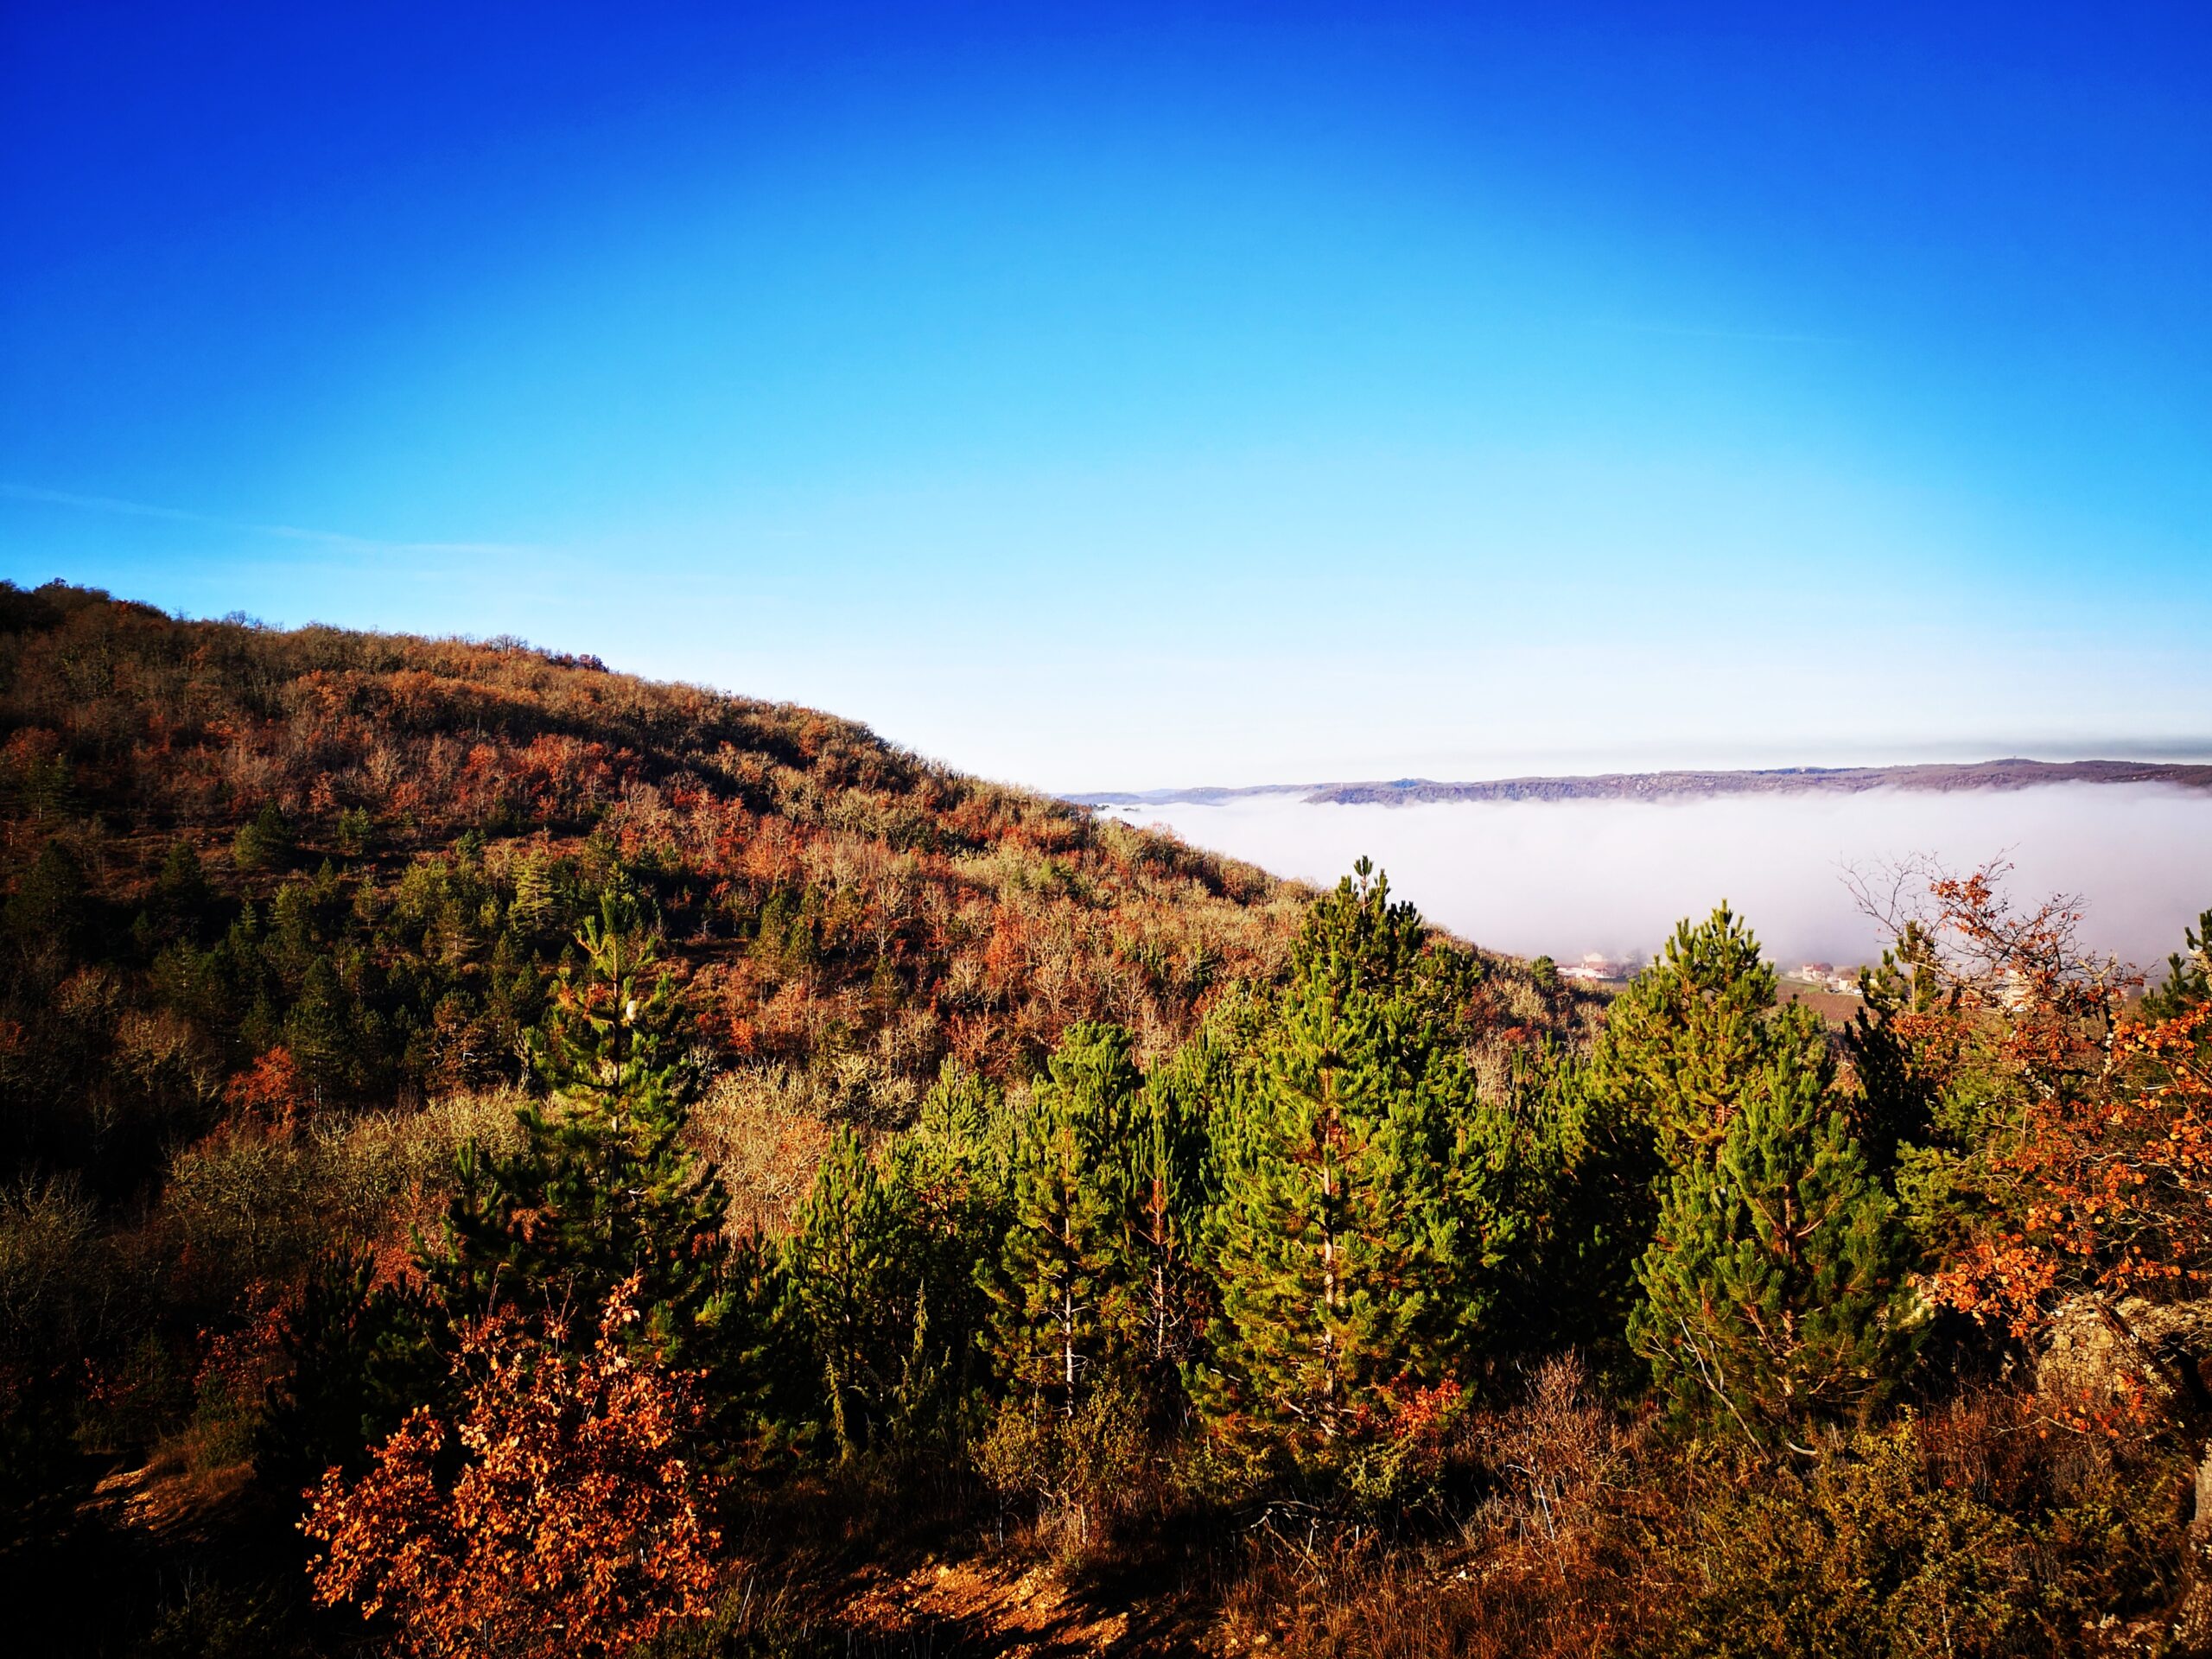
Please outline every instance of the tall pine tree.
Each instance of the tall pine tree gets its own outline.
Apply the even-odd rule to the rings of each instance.
[[[1034,1092],[1014,1141],[1008,1181],[1007,1231],[991,1281],[993,1344],[1001,1376],[1017,1394],[1070,1417],[1095,1381],[1122,1370],[1128,1358],[1134,1313],[1127,1222],[1133,1217],[1130,1151],[1151,1125],[1141,1122],[1141,1076],[1133,1061],[1129,1035],[1117,1027],[1080,1024],[1070,1027]]]
[[[1234,1084],[1233,1054],[1209,1022],[1175,1056],[1148,1076],[1126,1143],[1122,1255],[1126,1268],[1121,1309],[1139,1385],[1153,1417],[1163,1427],[1180,1418],[1187,1403],[1180,1374],[1200,1349],[1211,1311],[1210,1288],[1203,1267],[1205,1217],[1214,1185],[1207,1117],[1209,1102],[1224,1096]]]
[[[1515,1213],[1525,1218],[1517,1270],[1504,1279],[1496,1332],[1497,1345],[1524,1355],[1571,1347],[1606,1370],[1642,1370],[1624,1345],[1625,1325],[1635,1299],[1631,1268],[1649,1237],[1651,1157],[1647,1138],[1621,1138],[1586,1087],[1585,1069],[1569,1051],[1550,1044],[1516,1058],[1510,1082],[1512,1138],[1498,1161],[1499,1185],[1510,1194]]]
[[[1545,1274],[1567,1317],[1557,1334],[1594,1350],[1600,1358],[1630,1359],[1624,1345],[1630,1318],[1640,1297],[1635,1270],[1650,1241],[1673,1171],[1700,1157],[1710,1158],[1739,1108],[1741,1096],[1765,1068],[1784,1055],[1801,1068],[1827,1065],[1827,1037],[1818,1018],[1802,1007],[1777,1008],[1778,979],[1748,928],[1725,903],[1701,924],[1681,923],[1662,952],[1612,1003],[1586,1062],[1562,1058],[1542,1081],[1541,1105],[1560,1154],[1561,1178]]]
[[[915,1235],[897,1188],[887,1184],[862,1141],[849,1128],[840,1131],[820,1166],[786,1249],[788,1293],[822,1382],[830,1433],[843,1456],[876,1443],[912,1417],[912,1403],[928,1381],[916,1370],[928,1365],[926,1287],[915,1255]]]
[[[612,887],[575,938],[582,959],[563,964],[544,1020],[528,1039],[532,1061],[549,1096],[519,1112],[525,1143],[512,1157],[490,1158],[465,1147],[441,1250],[426,1254],[426,1273],[456,1315],[479,1312],[502,1298],[528,1297],[556,1307],[596,1308],[616,1283],[637,1274],[645,1334],[686,1362],[704,1358],[731,1304],[720,1240],[721,1209],[712,1173],[681,1141],[685,1116],[676,1045],[678,1020],[674,983],[660,965],[658,940],[639,925],[634,901]]]
[[[1218,1438],[1260,1462],[1282,1456],[1309,1472],[1338,1471],[1398,1435],[1409,1405],[1448,1385],[1496,1298],[1497,1272],[1513,1246],[1516,1224],[1497,1199],[1501,1124],[1478,1103],[1464,1058],[1448,1037],[1435,974],[1424,960],[1425,928],[1411,906],[1389,901],[1388,884],[1363,860],[1351,878],[1313,906],[1294,950],[1291,982],[1259,1056],[1214,1114],[1220,1191],[1207,1230],[1220,1306],[1211,1363],[1192,1370],[1192,1391]]]

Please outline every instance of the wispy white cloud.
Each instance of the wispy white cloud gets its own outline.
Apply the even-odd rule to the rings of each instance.
[[[543,552],[530,544],[480,542],[397,541],[302,526],[240,520],[169,506],[115,498],[82,494],[0,480],[0,497],[30,503],[182,523],[358,551],[399,554],[499,554]]]

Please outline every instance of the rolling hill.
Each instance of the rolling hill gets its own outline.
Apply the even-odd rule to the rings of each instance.
[[[1075,1020],[1116,1020],[1154,1052],[1173,1046],[1217,987],[1275,971],[1304,895],[1264,874],[1037,794],[964,777],[826,714],[630,677],[523,645],[177,620],[151,607],[61,585],[0,588],[0,841],[11,874],[0,1074],[8,1087],[7,1164],[82,1167],[111,1186],[148,1169],[156,1144],[198,1133],[256,1086],[339,1103],[416,1100],[518,1077],[516,1045],[576,923],[610,883],[634,887],[658,913],[710,1067],[757,1061],[834,1074],[893,1113],[949,1058],[996,1077],[1024,1074]]]

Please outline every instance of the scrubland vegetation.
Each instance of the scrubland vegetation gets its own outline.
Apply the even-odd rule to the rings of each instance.
[[[525,648],[195,622],[54,587],[0,592],[8,887],[0,938],[0,1563],[15,1623],[50,1650],[120,1654],[721,1655],[1214,1651],[1327,1655],[2187,1654],[2212,1642],[2212,915],[2153,989],[2077,949],[2063,906],[2015,906],[1994,873],[1914,875],[1887,898],[1896,942],[1848,1030],[1783,1002],[1749,928],[1724,908],[1693,925],[1611,1001],[1434,932],[1367,867],[1319,895],[1053,802],[963,779],[822,715],[638,681]]]

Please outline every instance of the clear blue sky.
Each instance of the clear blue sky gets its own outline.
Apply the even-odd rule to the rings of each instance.
[[[188,613],[525,637],[644,671],[824,705],[961,766],[1057,788],[1688,762],[1827,760],[2212,746],[2212,15],[2202,6],[1594,7],[496,7],[11,5],[0,13],[0,575],[89,582]]]

